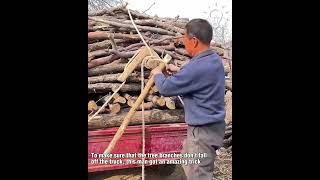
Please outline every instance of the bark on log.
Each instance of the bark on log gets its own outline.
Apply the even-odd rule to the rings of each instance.
[[[147,26],[142,26],[136,25],[140,32],[141,31],[148,31],[160,34],[171,35],[176,35],[176,33],[165,30],[160,28],[156,28]],[[90,19],[99,22],[108,24],[113,26],[125,28],[132,30],[135,30],[134,26],[130,24],[125,24],[111,21],[107,20],[103,20],[98,18],[88,17]]]
[[[226,124],[228,124],[232,122],[232,95],[231,91],[227,91],[227,92],[225,96],[225,107],[226,113],[225,120]]]
[[[106,57],[104,57],[92,60],[88,63],[88,68],[90,69],[96,67],[100,65],[111,63],[111,62],[120,58],[128,58],[132,57],[135,53],[137,51],[121,52],[115,50],[111,50],[109,51],[113,53],[113,54]]]
[[[186,56],[190,58],[191,57],[187,52],[185,49],[180,48],[176,48],[175,51],[176,52],[181,55],[184,56]]]
[[[91,51],[89,52],[103,49],[107,49],[111,47],[112,45],[110,40],[105,40],[103,41],[95,43],[89,44],[88,45],[88,50]],[[139,38],[139,40],[123,39],[115,39],[115,43],[118,44],[126,42],[136,42],[141,40]]]
[[[121,84],[122,83],[98,83],[94,84],[88,84],[88,93],[103,93],[113,91],[118,88]],[[119,91],[122,92],[139,91],[141,90],[141,84],[139,83],[132,83],[128,84],[124,84]]]
[[[124,63],[120,63],[119,64],[120,60],[117,60],[113,62],[112,63],[103,65],[98,67],[93,68],[88,70],[88,76],[92,76],[101,75],[109,73],[118,73],[123,72],[124,68],[126,64]],[[140,70],[140,66],[141,65],[137,66],[135,70]]]
[[[184,122],[184,114],[183,110],[164,110],[152,109],[154,110],[144,111],[144,114],[145,124],[152,124],[171,123],[180,123]],[[120,126],[123,120],[127,114],[127,112],[121,112],[120,114],[116,115],[104,114],[100,114],[101,118],[93,120],[88,123],[88,129],[96,129],[112,127],[116,127]],[[136,111],[131,119],[129,123],[129,125],[140,125],[141,123],[142,115],[141,111]]]
[[[88,57],[89,61],[98,57],[100,57],[105,56],[109,54],[107,51],[103,50],[98,50],[96,51],[90,52],[88,53]]]
[[[135,41],[133,40],[139,41],[140,39],[139,35],[137,34],[132,35],[128,34],[118,33],[111,33],[104,31],[96,31],[94,32],[89,32],[88,35],[88,39],[89,41],[98,40],[104,40],[109,39],[109,35],[114,35],[114,37],[112,38],[119,39],[129,39]],[[149,39],[150,38],[144,37],[145,39]]]
[[[113,82],[120,82],[116,79],[122,74],[120,73],[116,73],[118,74],[108,74],[100,76],[98,76],[88,77],[88,83],[90,84],[106,82],[112,83]],[[141,80],[141,76],[139,74],[133,73],[126,79],[126,82],[130,83],[131,82],[140,82]],[[144,76],[147,77],[147,75]]]
[[[88,70],[88,76],[93,76],[105,74],[110,73],[116,73],[121,72],[123,71],[126,64],[122,63],[119,63],[120,60],[117,60],[113,62],[112,63],[101,66],[94,68]]]
[[[134,21],[136,25],[147,26],[154,26],[162,28],[168,30],[168,31],[172,31],[177,32],[182,34],[184,33],[184,29],[179,27],[176,27],[169,23],[158,21],[155,19],[144,19],[142,20],[134,20]],[[131,20],[127,20],[123,21],[123,23],[130,24],[131,24]]]
[[[134,18],[143,19],[148,19],[153,18],[153,17],[146,14],[141,13],[137,11],[133,10],[130,9],[130,13],[133,18],[134,20]],[[128,13],[128,10],[124,8],[123,8],[119,10],[123,11],[121,12]]]
[[[145,102],[144,105],[144,110],[149,110],[155,108],[156,106],[154,103],[150,102]],[[142,110],[142,104],[136,109],[138,110]]]

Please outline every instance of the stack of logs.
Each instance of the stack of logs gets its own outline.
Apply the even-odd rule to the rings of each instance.
[[[110,96],[121,84],[117,79],[124,69],[127,63],[130,59],[144,44],[134,28],[132,24],[125,4],[108,10],[103,10],[89,13],[88,22],[88,89],[89,96],[88,103],[88,115],[89,117],[99,109]],[[181,66],[185,65],[190,59],[181,42],[181,37],[184,32],[184,27],[189,19],[181,18],[161,18],[140,13],[136,11],[130,10],[130,12],[138,29],[149,46],[162,58],[168,53],[172,58],[171,63]],[[93,119],[89,123],[89,129],[93,129],[120,126],[123,119],[141,92],[141,77],[140,66],[138,66],[134,72],[129,76],[124,85],[103,110]],[[184,117],[183,106],[177,97],[162,97],[155,85],[150,91],[144,102],[144,116],[146,124],[163,123],[171,123],[184,122]],[[231,70],[230,58],[224,57],[224,50],[221,45],[212,43],[211,47],[222,59],[225,68],[226,76]],[[134,125],[141,124],[141,105],[138,110],[130,121],[129,125]],[[145,85],[148,80],[150,73],[150,69],[144,67],[144,79]],[[230,81],[226,85],[226,93],[232,90]]]

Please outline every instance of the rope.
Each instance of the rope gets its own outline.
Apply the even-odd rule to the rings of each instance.
[[[142,180],[146,179],[145,178],[145,163],[144,165],[145,159],[145,127],[144,110],[144,102],[143,100],[141,106],[142,106],[141,110],[142,108]],[[129,9],[128,8],[128,13],[131,21],[137,32],[143,42],[148,49],[151,56],[153,54],[149,46],[148,45],[145,41],[143,37],[140,33],[133,20]],[[144,58],[141,65],[141,93],[143,92],[144,86],[144,66],[146,58]]]

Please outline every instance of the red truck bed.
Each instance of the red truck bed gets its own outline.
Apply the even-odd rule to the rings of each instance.
[[[145,153],[151,153],[155,154],[164,153],[180,153],[182,146],[182,141],[186,138],[187,134],[187,125],[184,123],[175,123],[173,124],[168,124],[146,125],[145,128]],[[101,130],[91,131],[88,132],[88,173],[93,172],[109,170],[121,169],[137,167],[142,166],[138,164],[125,164],[127,163],[119,164],[92,164],[90,160],[97,159],[92,157],[92,153],[99,154],[103,154],[103,152],[108,145],[119,127]],[[113,154],[142,153],[142,131],[141,126],[128,126],[124,133],[116,145],[112,153]],[[124,162],[126,162],[126,158],[119,158]],[[128,159],[134,159],[133,157]],[[140,157],[135,159],[141,159]],[[109,158],[103,158],[106,159],[111,159]],[[164,160],[163,158],[160,159]]]

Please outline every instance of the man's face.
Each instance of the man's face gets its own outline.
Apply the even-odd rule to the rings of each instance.
[[[198,42],[197,38],[193,37],[189,37],[187,33],[185,31],[185,34],[183,36],[183,40],[182,40],[186,50],[191,57],[193,57],[195,52],[195,48],[196,48]]]

